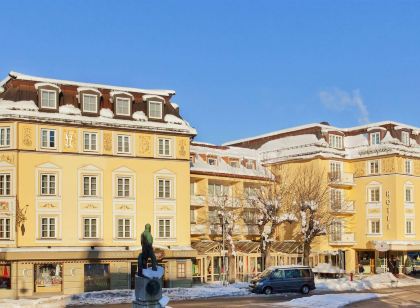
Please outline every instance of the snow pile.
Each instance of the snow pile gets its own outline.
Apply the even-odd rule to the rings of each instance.
[[[81,110],[73,105],[69,104],[65,104],[67,105],[60,106],[59,109],[59,113],[73,115],[81,115]]]
[[[380,295],[373,293],[342,293],[338,294],[334,294],[316,295],[308,297],[304,297],[291,300],[290,301],[276,304],[276,306],[303,307],[332,308],[344,307],[346,305],[357,302],[371,299],[378,298]]]
[[[100,117],[109,118],[113,118],[114,116],[113,112],[108,108],[102,108],[100,111]]]
[[[166,114],[164,118],[164,121],[169,123],[181,125],[186,125],[185,121],[184,121],[176,116],[171,114]]]
[[[134,112],[132,116],[134,120],[141,121],[148,121],[148,119],[144,112],[142,111],[137,111],[135,112]]]
[[[175,103],[171,102],[172,107],[175,109],[179,109],[179,105]]]
[[[0,109],[16,110],[31,111],[38,111],[38,107],[35,103],[34,101],[18,101],[18,102],[7,100],[0,99]]]

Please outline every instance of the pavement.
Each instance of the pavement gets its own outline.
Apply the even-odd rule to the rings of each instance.
[[[373,308],[396,307],[420,307],[420,285],[416,286],[402,287],[387,289],[381,289],[371,291],[382,295],[381,297],[374,299],[351,304],[345,307],[360,308]]]

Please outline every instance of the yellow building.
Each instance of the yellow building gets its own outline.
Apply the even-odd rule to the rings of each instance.
[[[191,263],[197,252],[190,247],[189,216],[190,212],[189,185],[190,172],[189,155],[190,139],[197,133],[180,116],[178,106],[170,101],[175,92],[167,90],[147,90],[40,78],[12,72],[0,85],[0,296],[9,298],[50,293],[72,294],[87,291],[131,287],[140,248],[140,235],[146,223],[151,224],[159,262],[165,266],[165,280],[168,286],[191,284]]]
[[[224,145],[257,150],[261,163],[266,166],[283,164],[293,168],[305,163],[316,163],[324,166],[330,180],[330,190],[331,210],[336,217],[328,238],[320,238],[313,244],[311,262],[314,266],[319,263],[329,263],[343,269],[347,272],[354,272],[358,264],[365,266],[365,272],[379,272],[387,270],[386,258],[396,257],[399,261],[399,268],[402,272],[409,259],[420,258],[420,225],[417,220],[420,214],[419,204],[420,200],[420,132],[418,128],[394,122],[381,122],[362,126],[342,129],[331,126],[327,123],[305,125],[275,132],[260,136],[229,142]]]

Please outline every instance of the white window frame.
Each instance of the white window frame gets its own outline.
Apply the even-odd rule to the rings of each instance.
[[[370,160],[367,162],[368,172],[369,175],[376,175],[380,174],[381,170],[380,169],[381,165],[380,164],[380,160],[378,159],[374,160]],[[373,169],[377,169],[377,173],[376,170],[373,170],[374,172],[372,172],[372,168]]]
[[[10,240],[12,236],[12,221],[10,217],[0,217],[0,240]]]
[[[99,238],[99,218],[97,217],[82,217],[83,224],[83,238],[86,239],[95,239]],[[86,234],[86,221],[88,221],[88,234]],[[95,226],[91,223],[94,221],[95,221]],[[96,232],[95,233],[95,234],[92,233]]]
[[[410,144],[410,133],[405,131],[401,131],[401,141],[404,145],[409,146]]]
[[[0,196],[10,196],[12,191],[12,174],[8,172],[3,172],[1,173],[0,174]]]
[[[130,135],[126,135],[118,134],[117,137],[117,153],[120,154],[130,154],[131,152],[131,137]],[[126,148],[127,144],[128,146],[128,151]],[[120,146],[121,143],[121,148]]]
[[[415,232],[415,228],[414,219],[412,218],[405,218],[405,234],[408,235],[413,235],[415,234],[414,230]],[[408,227],[408,226],[408,222],[410,225],[410,231]]]
[[[46,149],[57,149],[57,133],[56,129],[42,128],[41,129],[41,140],[40,144],[41,148]],[[51,144],[51,136],[53,136],[54,144],[53,146],[49,145]],[[46,145],[44,145],[44,141],[46,142]],[[44,140],[44,136],[45,138],[46,136],[46,140]]]
[[[91,175],[85,174],[83,175],[82,176],[82,196],[87,197],[95,197],[99,196],[98,184],[99,182],[99,176],[97,175]],[[85,187],[85,181],[87,178],[87,181],[88,187],[86,191]],[[95,187],[93,190],[93,183]],[[92,179],[95,179],[95,181],[92,181]],[[92,192],[95,191],[95,193]]]
[[[247,160],[246,164],[246,168],[251,170],[255,170],[256,168],[256,164],[254,160]]]
[[[414,187],[411,185],[405,185],[404,188],[404,202],[409,203],[413,203],[414,201]],[[408,200],[407,196],[407,192],[410,191],[409,195],[410,197]]]
[[[379,186],[371,186],[367,188],[367,194],[368,202],[373,203],[380,203],[382,199],[381,192],[381,187]],[[379,199],[377,200],[372,200],[372,196],[371,191],[373,190],[378,190],[379,192]]]
[[[382,233],[382,219],[380,218],[371,218],[368,220],[369,226],[369,234],[372,235],[381,235]],[[372,225],[372,223],[375,223],[375,228],[377,227],[376,224],[377,222],[379,225],[379,230],[373,230]],[[374,231],[379,231],[377,232],[372,232]]]
[[[159,217],[157,220],[157,238],[162,239],[171,239],[172,237],[172,227],[173,223],[172,218]],[[163,222],[163,233],[161,233],[161,222]],[[169,221],[169,225],[167,224]],[[168,233],[169,231],[169,235]]]
[[[45,196],[57,196],[58,194],[58,174],[56,173],[41,172],[39,176],[40,181],[39,186],[39,191],[40,195]],[[46,188],[46,193],[43,192],[43,178],[46,177],[46,183],[45,190]],[[54,177],[54,183],[52,186],[52,177]],[[54,191],[52,194],[52,190]]]
[[[132,197],[132,182],[133,180],[131,176],[122,176],[118,175],[120,176],[116,176],[116,197],[119,198],[128,198]],[[120,190],[120,185],[119,183],[121,179],[122,181],[122,190]],[[125,180],[126,181],[127,181],[128,179],[128,190],[127,192]],[[120,193],[121,191],[121,195]],[[127,193],[128,191],[128,195]]]
[[[58,221],[57,217],[50,216],[46,215],[41,215],[39,220],[40,224],[40,233],[39,235],[41,239],[57,239],[58,237],[57,231],[58,229],[57,227]],[[47,236],[44,236],[43,233],[43,225],[44,227],[43,220],[46,219],[47,221],[47,225],[46,223],[47,229]],[[51,224],[52,226],[51,220],[54,220],[54,225],[53,223],[54,229],[51,229]],[[51,232],[53,231],[54,232],[54,236],[51,236]]]
[[[117,218],[116,219],[116,237],[119,239],[131,239],[133,234],[132,230],[133,228],[133,220],[132,218],[124,217],[119,217]],[[120,222],[122,222],[122,234],[120,237]],[[128,233],[129,231],[128,237],[126,232],[128,231],[126,229],[127,225],[127,221],[128,223],[128,228],[129,226]]]
[[[131,114],[131,100],[130,98],[122,97],[116,97],[115,100],[115,111],[116,115],[126,116],[130,116]],[[119,104],[123,102],[127,104],[127,113],[123,113],[119,112]]]
[[[160,199],[172,199],[173,197],[173,179],[169,178],[162,177],[158,177],[157,180],[157,198]]]
[[[172,155],[172,139],[168,138],[158,138],[158,155],[162,157],[171,157]]]
[[[94,132],[83,132],[83,148],[84,152],[97,152],[98,150],[98,133]],[[92,142],[93,137],[94,135],[94,142]]]
[[[412,175],[413,173],[413,161],[410,159],[406,159],[405,162],[405,173],[409,175]]]
[[[381,144],[381,133],[379,132],[373,132],[371,133],[370,134],[370,145],[377,145]]]
[[[11,127],[0,127],[0,147],[2,148],[6,148],[11,146]]]
[[[57,91],[45,89],[40,89],[40,108],[43,109],[50,109],[54,110],[57,109]],[[44,102],[43,97],[43,93],[48,93],[48,106],[44,106],[43,103]],[[49,105],[51,98],[49,97],[52,92],[54,95],[54,107],[49,106]]]
[[[84,113],[98,113],[98,95],[94,94],[84,93],[82,95],[82,109]],[[94,111],[90,110],[88,110],[85,108],[86,100],[87,96],[89,99],[90,100],[93,96],[95,100],[95,109]],[[91,103],[90,101],[89,103]]]
[[[148,101],[148,117],[152,119],[162,119],[163,117],[163,103],[159,101]],[[153,105],[158,105],[160,106],[160,110],[159,115],[152,115],[152,110],[151,106]],[[157,110],[153,110],[154,113]]]
[[[230,196],[231,189],[229,185],[224,185],[223,183],[219,183],[209,182],[208,185],[207,190],[208,188],[208,196],[212,197],[229,196]],[[221,195],[217,195],[217,191],[216,187],[220,187],[220,191]],[[214,193],[210,194],[210,187],[213,186],[213,192]]]
[[[343,136],[334,134],[330,134],[329,137],[329,143],[330,147],[337,149],[343,149]]]

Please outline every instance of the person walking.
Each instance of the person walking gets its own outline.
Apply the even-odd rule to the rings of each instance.
[[[360,263],[359,262],[358,267],[359,279],[361,280],[363,278],[364,268],[362,264]]]

